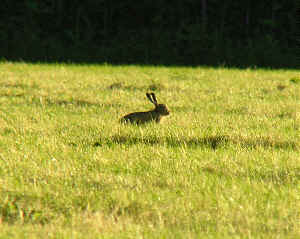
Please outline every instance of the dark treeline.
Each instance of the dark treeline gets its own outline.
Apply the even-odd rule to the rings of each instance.
[[[137,64],[210,65],[224,64],[230,66],[297,67],[296,43],[298,28],[296,18],[299,1],[295,0],[272,0],[264,1],[242,0],[238,1],[232,0],[176,0],[172,1],[160,0],[153,1],[147,0],[134,1],[130,0],[87,0],[83,1],[75,0],[2,0],[0,7],[0,49],[2,58],[10,60],[39,61],[102,62],[121,64],[133,63]]]

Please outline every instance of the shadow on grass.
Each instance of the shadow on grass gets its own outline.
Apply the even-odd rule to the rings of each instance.
[[[24,89],[37,89],[41,88],[39,86],[35,84],[32,84],[28,85],[30,84],[17,83],[13,82],[13,83],[6,82],[4,83],[0,83],[0,87],[3,88],[9,88]]]
[[[294,141],[281,141],[267,137],[263,137],[247,138],[239,136],[235,137],[226,135],[209,136],[201,137],[182,137],[180,138],[172,136],[163,137],[155,136],[150,136],[140,137],[129,135],[114,135],[108,138],[101,138],[98,142],[94,143],[94,147],[100,147],[105,145],[109,146],[120,145],[127,145],[129,146],[138,144],[153,145],[165,145],[171,147],[188,147],[192,148],[199,147],[203,147],[210,148],[214,150],[231,145],[237,145],[244,148],[254,149],[259,147],[268,148],[282,149],[286,149],[299,150],[299,143]]]
[[[23,93],[8,93],[10,94],[6,93],[1,93],[0,96],[0,98],[17,98],[21,97],[19,98],[25,97],[25,94]]]
[[[8,93],[0,93],[0,97],[7,98],[24,98],[24,103],[37,104],[35,105],[62,106],[67,106],[90,107],[94,106],[103,107],[121,107],[123,104],[113,103],[115,104],[109,103],[104,103],[92,101],[81,99],[75,99],[71,98],[66,100],[62,99],[58,99],[53,97],[40,96],[23,93],[15,93],[12,92]],[[143,86],[138,87],[133,85],[125,85],[121,82],[117,82],[119,83],[114,83],[107,87],[107,90],[118,90],[135,91],[139,90],[145,92],[149,91],[172,90],[180,90],[174,86],[173,88],[167,87],[162,84],[151,84]],[[1,84],[0,82],[0,87],[9,88],[19,88],[25,90],[36,89],[40,88],[36,85],[29,86],[29,85],[18,83],[13,83]]]
[[[278,168],[270,170],[262,170],[256,169],[252,170],[247,174],[249,175],[243,175],[244,177],[248,177],[266,182],[271,182],[279,185],[284,184],[289,184],[289,185],[298,183],[300,178],[300,169],[299,167],[297,168],[292,168],[286,169],[282,168]]]
[[[282,185],[289,184],[289,185],[298,183],[300,178],[300,167],[286,169],[282,168],[271,168],[273,169],[264,168],[246,169],[246,171],[232,170],[228,168],[221,167],[215,166],[208,166],[201,168],[202,172],[220,177],[235,177],[251,179],[257,181],[270,182],[277,185]]]
[[[54,105],[63,106],[67,106],[71,105],[83,107],[97,106],[101,105],[98,103],[85,100],[79,100],[75,99],[65,100],[52,99],[46,98],[41,99],[41,100],[37,98],[34,98],[33,101],[43,104],[50,105],[48,106]]]
[[[98,107],[106,107],[104,108],[111,107],[121,107],[122,105],[123,104],[111,103],[107,103],[95,102],[86,100],[76,99],[67,99],[69,100],[58,99],[42,96],[40,97],[27,95],[24,93],[3,93],[1,94],[0,95],[0,99],[1,97],[6,98],[24,98],[24,104],[30,104],[52,106],[61,106],[65,107],[66,106],[87,107],[97,106]]]
[[[43,199],[35,195],[30,195],[22,192],[6,191],[5,190],[0,193],[1,198],[0,201],[0,218],[5,222],[9,224],[13,224],[18,222],[21,223],[39,224],[43,225],[48,223],[52,220],[52,216],[42,210]]]
[[[94,106],[102,108],[105,107],[103,108],[121,107],[122,105],[123,104],[115,103],[106,103],[96,102],[85,100],[76,99],[64,100],[52,99],[48,98],[44,98],[41,100],[37,98],[34,98],[34,102],[35,101],[39,104],[45,104],[49,106],[56,106],[54,105],[63,106],[67,106],[86,107],[92,107]]]
[[[165,90],[172,91],[177,91],[182,90],[181,88],[177,87],[173,87],[167,86],[161,83],[155,83],[153,82],[149,84],[141,86],[131,85],[127,85],[123,82],[117,82],[110,85],[105,89],[110,90],[120,90],[133,91],[137,91],[137,90],[146,92],[147,91],[155,91],[157,92]]]

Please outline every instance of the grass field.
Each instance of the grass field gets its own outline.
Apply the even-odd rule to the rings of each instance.
[[[300,238],[300,119],[298,110],[300,103],[300,72],[281,70],[169,67],[93,65],[33,64],[1,62],[0,67],[0,238]],[[119,119],[127,113],[148,110],[153,107],[144,94],[149,91],[155,91],[159,102],[166,104],[172,113],[160,124],[152,123],[141,127],[120,124]]]

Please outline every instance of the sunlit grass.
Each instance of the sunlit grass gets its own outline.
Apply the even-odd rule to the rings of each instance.
[[[299,92],[299,72],[280,70],[208,68],[92,65],[32,64],[5,62],[0,65],[0,238],[46,238],[214,238],[298,238],[300,234],[300,193]],[[167,105],[172,113],[160,124],[151,123],[142,127],[120,124],[119,119],[127,113],[148,110],[153,107],[144,94],[148,91],[155,91],[158,101]]]

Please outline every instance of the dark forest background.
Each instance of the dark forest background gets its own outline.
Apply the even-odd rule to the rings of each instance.
[[[75,62],[125,64],[201,65],[221,65],[243,67],[248,66],[293,68],[299,65],[297,58],[297,35],[299,31],[296,19],[299,0],[270,0],[264,1],[242,0],[175,0],[171,1],[161,0],[84,0],[2,0],[0,6],[0,51],[2,59],[12,60],[58,62]]]

